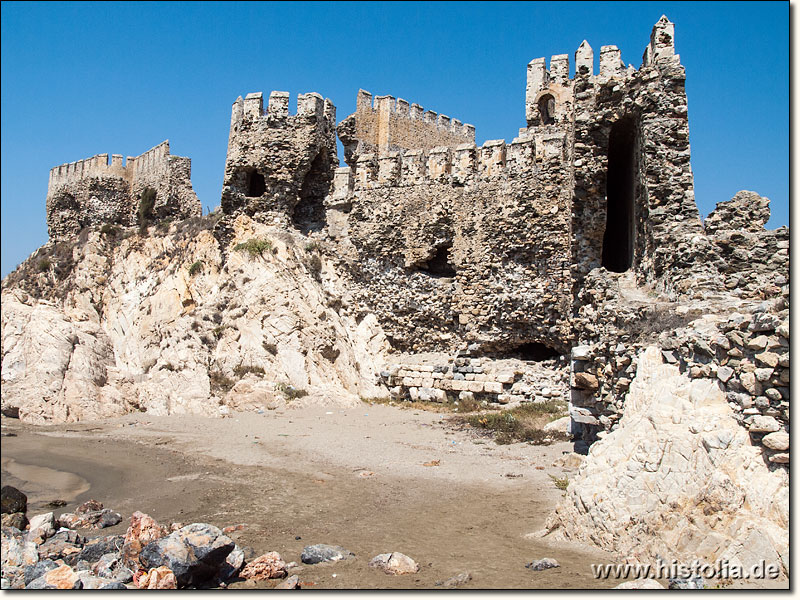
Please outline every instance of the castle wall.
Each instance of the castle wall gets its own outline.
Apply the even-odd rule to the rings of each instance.
[[[244,100],[240,97],[233,105],[228,148],[222,194],[222,209],[227,214],[245,213],[262,221],[294,226],[305,231],[320,226],[319,219],[324,219],[323,200],[328,191],[338,162],[335,135],[335,106],[328,100],[315,93],[298,94],[296,115],[289,114],[289,94],[285,92],[272,92],[265,112],[261,93],[249,94]]]
[[[427,151],[435,147],[453,147],[475,141],[475,127],[469,124],[463,124],[460,120],[429,110],[425,110],[420,105],[390,96],[375,96],[374,100],[370,93],[363,90],[358,91],[356,112],[343,121],[339,128],[339,135],[345,147],[345,158],[349,164],[349,157],[354,154],[381,153],[388,151],[411,150]]]
[[[137,213],[140,194],[148,187],[155,189],[157,194],[153,212],[156,217],[184,218],[202,214],[202,207],[191,186],[191,159],[169,155],[169,142],[165,141],[137,157],[129,157],[123,166],[122,155],[112,155],[110,164],[107,154],[99,154],[90,158],[51,168],[46,202],[48,228],[51,239],[67,239],[85,227],[107,224],[130,226],[137,224]]]

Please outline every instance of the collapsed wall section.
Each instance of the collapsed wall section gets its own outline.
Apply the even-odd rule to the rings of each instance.
[[[108,154],[99,154],[90,158],[54,167],[50,172],[46,202],[48,230],[51,240],[62,240],[71,237],[85,227],[112,224],[131,226],[136,224],[139,199],[145,188],[153,188],[157,193],[152,213],[155,218],[184,218],[201,215],[202,207],[191,186],[191,159],[170,155],[168,140],[137,157],[129,157],[124,165],[122,155],[112,155],[110,163]]]
[[[233,105],[229,140],[222,194],[222,210],[229,215],[244,213],[260,221],[294,227],[304,233],[321,229],[325,223],[324,199],[328,193],[338,161],[335,136],[335,107],[331,101],[315,93],[299,94],[297,100],[297,111],[295,115],[289,115],[289,94],[285,92],[272,92],[265,112],[261,93],[248,94],[244,100],[240,96]]]

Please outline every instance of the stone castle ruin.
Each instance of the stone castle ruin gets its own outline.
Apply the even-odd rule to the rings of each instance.
[[[99,154],[92,157],[51,168],[46,202],[49,237],[56,241],[70,238],[86,227],[113,224],[132,226],[136,224],[140,196],[147,187],[156,191],[156,198],[152,211],[156,218],[186,218],[202,214],[202,207],[191,185],[191,158],[170,155],[168,139],[137,157],[128,157],[124,165],[122,155],[113,154],[110,164],[108,154]]]
[[[241,215],[302,234],[317,245],[347,283],[346,303],[336,309],[360,319],[375,314],[394,352],[408,355],[376,376],[396,397],[456,400],[468,394],[494,402],[535,400],[538,392],[522,385],[526,374],[501,362],[506,359],[571,361],[566,386],[574,432],[589,443],[619,422],[625,394],[636,369],[636,356],[658,331],[689,321],[689,305],[707,306],[723,287],[745,303],[777,297],[788,281],[788,229],[763,230],[769,216],[768,200],[748,191],[718,206],[703,225],[694,199],[684,67],[675,51],[674,24],[663,16],[654,26],[639,69],[623,64],[617,46],[601,47],[598,73],[594,73],[594,51],[585,40],[575,52],[572,78],[567,54],[528,63],[523,126],[513,141],[494,140],[475,146],[475,127],[401,99],[358,91],[355,113],[337,123],[334,103],[313,92],[298,95],[296,114],[290,114],[288,92],[271,92],[265,109],[261,92],[240,97],[233,103],[217,239],[227,238],[233,218]],[[158,189],[157,216],[188,216],[201,213],[189,179],[190,159],[170,156],[166,142],[123,166],[118,155],[108,165],[106,154],[52,169],[47,204],[51,238],[63,238],[90,224],[135,224],[137,195],[145,185]],[[726,375],[722,386],[745,420],[758,414],[788,423],[788,355],[753,384],[754,352],[765,347],[747,340],[772,326],[758,325],[726,342],[673,339],[661,340],[669,359],[700,377],[714,378],[721,369]],[[412,358],[427,352],[457,358],[429,365]],[[769,349],[788,353],[788,339],[777,334]],[[336,134],[343,143],[346,166],[339,167]]]

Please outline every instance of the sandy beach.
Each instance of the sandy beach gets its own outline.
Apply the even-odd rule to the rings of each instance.
[[[123,533],[132,512],[140,509],[163,523],[204,521],[221,527],[244,524],[230,536],[256,554],[277,550],[286,561],[298,561],[303,546],[319,543],[339,544],[355,553],[357,558],[343,563],[303,566],[299,576],[305,588],[428,588],[459,573],[469,572],[473,578],[463,588],[610,588],[620,582],[594,580],[589,564],[612,560],[604,553],[582,546],[543,540],[529,534],[542,529],[546,517],[561,495],[551,477],[571,477],[577,464],[568,442],[544,446],[517,444],[503,446],[452,424],[447,415],[374,404],[350,408],[321,407],[235,414],[223,419],[182,416],[130,415],[113,420],[35,428],[11,419],[3,419],[3,443],[3,484],[15,485],[30,495],[29,515],[49,510],[47,503],[58,498],[68,503],[55,514],[71,510],[91,497],[122,514],[124,521],[103,533]],[[416,575],[388,576],[366,565],[374,555],[399,550],[417,560],[421,569]],[[561,567],[535,573],[524,566],[545,556],[557,559]],[[273,583],[241,582],[230,587],[272,587]]]

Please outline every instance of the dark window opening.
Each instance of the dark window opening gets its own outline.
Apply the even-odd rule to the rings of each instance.
[[[542,123],[544,125],[553,124],[555,121],[555,100],[553,96],[548,94],[539,99],[538,105]]]
[[[606,226],[603,240],[602,257],[602,266],[610,271],[620,273],[627,271],[632,266],[635,231],[634,227],[635,165],[635,146],[636,126],[633,118],[625,118],[615,123],[610,132],[609,141],[606,190],[607,206]]]
[[[499,359],[505,359],[514,358],[525,361],[532,361],[539,362],[549,360],[557,360],[562,354],[559,350],[540,342],[525,342],[514,346],[493,352],[488,352],[487,354]]]
[[[262,197],[266,191],[266,185],[264,177],[262,174],[256,171],[250,171],[247,176],[247,197]]]
[[[292,220],[295,227],[302,232],[318,231],[324,228],[326,224],[326,213],[324,203],[324,198],[328,193],[331,181],[331,168],[330,159],[326,151],[322,150],[318,153],[302,183],[298,201],[293,211]]]
[[[433,256],[425,263],[421,264],[419,270],[434,277],[453,278],[457,275],[455,267],[450,261],[450,251],[452,247],[452,243],[447,243],[437,247]]]

